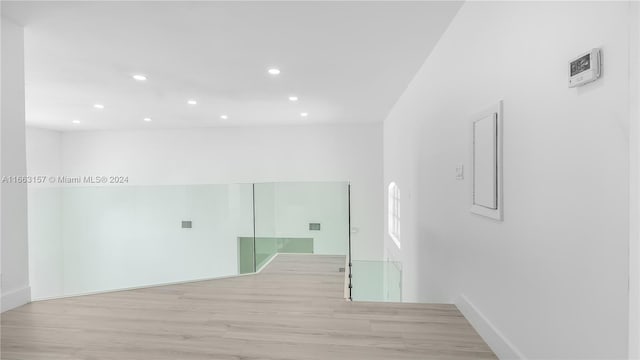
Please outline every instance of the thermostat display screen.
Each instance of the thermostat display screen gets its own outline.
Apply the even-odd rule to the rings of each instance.
[[[602,56],[601,49],[597,48],[590,49],[590,51],[583,53],[568,61],[568,71],[569,77],[568,82],[568,86],[572,88],[585,85],[600,78],[602,70]]]
[[[591,54],[587,54],[570,63],[570,75],[573,76],[590,69],[591,65]]]

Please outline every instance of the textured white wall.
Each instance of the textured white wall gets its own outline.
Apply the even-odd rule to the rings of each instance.
[[[384,158],[385,184],[396,180],[402,192],[402,250],[397,250],[389,238],[384,241],[389,255],[403,260],[405,300],[453,302],[462,294],[503,336],[499,354],[552,359],[623,358],[627,355],[628,292],[629,168],[629,4],[625,2],[466,2],[384,123]],[[470,173],[463,182],[455,180],[455,167],[462,163],[469,169],[470,116],[499,101],[504,98],[504,223],[470,214]],[[604,77],[597,82],[575,90],[567,88],[567,61],[592,47],[602,47],[604,55]]]

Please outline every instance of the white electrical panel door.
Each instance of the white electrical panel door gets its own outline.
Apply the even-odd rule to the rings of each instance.
[[[473,161],[474,174],[473,179],[473,204],[492,209],[497,209],[497,114],[493,113],[476,121],[473,124],[473,140],[474,144]]]
[[[475,214],[502,221],[503,217],[502,166],[502,109],[503,105],[501,101],[490,108],[478,114],[471,119],[471,177],[471,206],[470,211]]]

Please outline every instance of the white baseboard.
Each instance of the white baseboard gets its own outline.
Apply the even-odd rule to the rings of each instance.
[[[455,304],[461,312],[500,360],[513,359],[526,359],[524,355],[490,322],[488,318],[481,313],[466,297],[463,293],[456,300]]]
[[[3,293],[1,297],[0,301],[1,313],[18,307],[26,304],[31,301],[31,291],[30,286],[26,286],[21,288]]]

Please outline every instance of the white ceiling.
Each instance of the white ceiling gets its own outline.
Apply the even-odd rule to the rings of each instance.
[[[381,122],[432,49],[461,5],[456,2],[102,2],[8,2],[2,1],[2,14],[25,25],[25,56],[27,119],[29,125],[61,130],[90,129],[166,128],[226,126]],[[149,80],[143,83],[132,80],[131,74],[146,74]],[[274,77],[266,72],[272,66],[281,69],[281,75]],[[198,106],[189,106],[186,102],[189,98],[198,99]],[[289,102],[288,95],[299,95],[298,103]],[[104,104],[105,110],[93,109],[95,103]],[[308,118],[301,117],[300,112],[309,112]],[[219,119],[222,114],[229,115],[229,120]],[[142,121],[146,116],[154,120],[149,123]],[[80,120],[81,124],[72,124],[72,120]]]

